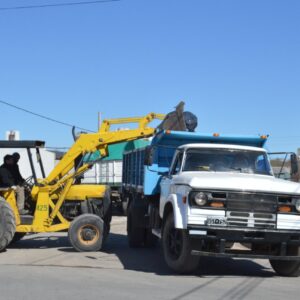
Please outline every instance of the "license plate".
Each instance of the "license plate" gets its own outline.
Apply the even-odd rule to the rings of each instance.
[[[227,222],[226,223],[226,218],[220,217],[210,217],[208,218],[207,219],[207,225],[214,226],[226,226]]]

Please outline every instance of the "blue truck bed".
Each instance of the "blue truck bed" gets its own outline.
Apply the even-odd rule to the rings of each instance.
[[[266,141],[266,137],[256,136],[223,135],[211,134],[203,134],[191,132],[171,131],[161,131],[153,138],[150,144],[155,150],[154,154],[153,165],[149,167],[144,165],[145,148],[138,149],[126,152],[123,155],[123,188],[127,190],[132,189],[145,195],[154,195],[159,193],[159,181],[161,176],[157,173],[168,171],[175,151],[178,147],[185,144],[200,143],[226,144],[252,146],[257,147],[263,147]]]

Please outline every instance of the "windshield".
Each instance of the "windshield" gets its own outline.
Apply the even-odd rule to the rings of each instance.
[[[200,171],[223,172],[234,172],[247,173],[269,175],[273,175],[268,158],[265,152],[253,151],[238,150],[226,149],[191,149],[186,152],[186,155],[182,170],[183,172],[188,171]]]

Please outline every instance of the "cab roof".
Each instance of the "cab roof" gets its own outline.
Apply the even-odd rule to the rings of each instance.
[[[0,148],[42,148],[45,146],[45,142],[44,141],[34,140],[28,140],[14,141],[0,140]]]
[[[195,143],[190,144],[186,144],[179,146],[179,149],[189,149],[206,148],[221,149],[240,150],[262,152],[262,151],[265,152],[267,151],[265,149],[260,147],[246,146],[239,145],[225,144],[219,144],[197,143]]]

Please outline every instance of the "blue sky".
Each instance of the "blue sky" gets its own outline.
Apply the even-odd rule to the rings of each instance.
[[[199,121],[198,131],[240,134],[270,134],[268,148],[272,151],[284,150],[295,151],[300,145],[300,1],[252,0],[245,1],[237,0],[122,0],[118,2],[67,7],[6,11],[0,11],[0,99],[59,120],[93,130],[97,130],[97,116],[99,111],[106,118],[142,115],[152,111],[162,113],[168,112],[181,100],[186,101],[186,109],[195,112]],[[44,139],[50,147],[70,146],[72,141],[70,128],[29,115],[0,104],[1,116],[0,137],[6,130],[15,129],[20,130],[22,139]],[[69,0],[1,0],[0,7],[65,2]]]

